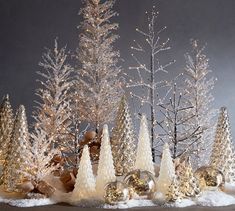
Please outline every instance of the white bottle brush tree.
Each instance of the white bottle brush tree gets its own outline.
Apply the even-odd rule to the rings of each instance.
[[[172,159],[169,147],[170,146],[166,143],[163,148],[162,158],[161,160],[159,176],[157,182],[157,192],[159,192],[163,194],[163,198],[165,198],[169,190],[169,188],[176,176],[175,173],[175,167],[173,162]]]
[[[114,182],[116,179],[114,166],[111,148],[109,136],[108,126],[106,125],[104,125],[102,133],[101,147],[100,152],[98,168],[96,182],[96,188],[97,196],[101,198],[103,198],[105,193],[105,188],[106,184],[110,182]]]
[[[150,172],[155,175],[154,169],[154,165],[153,160],[151,146],[149,131],[148,130],[147,119],[145,115],[142,115],[140,125],[139,136],[137,150],[135,165],[135,169],[145,170]]]
[[[96,186],[95,179],[94,174],[93,176],[92,166],[89,153],[89,149],[87,145],[85,145],[83,149],[82,156],[80,162],[75,185],[72,195],[72,201],[77,202],[75,201],[83,200],[87,200],[94,196]]]
[[[235,182],[235,153],[230,128],[230,124],[227,109],[223,106],[220,110],[220,112],[218,120],[216,129],[216,133],[213,147],[212,154],[210,160],[210,165],[214,166],[214,167],[223,172],[226,181],[229,182]]]
[[[121,69],[117,64],[120,56],[118,51],[114,50],[113,44],[118,39],[118,35],[114,34],[118,27],[118,23],[112,23],[111,19],[118,14],[112,10],[114,4],[114,0],[109,0],[104,2],[100,0],[83,0],[84,6],[79,13],[84,18],[79,27],[81,30],[79,43],[79,47],[77,50],[77,55],[78,63],[81,64],[81,68],[78,68],[78,74],[76,87],[77,95],[76,97],[79,104],[77,108],[82,121],[85,121],[93,125],[97,133],[104,123],[108,123],[113,120],[117,108],[117,104],[120,100],[122,93],[121,83],[118,76],[121,70]]]

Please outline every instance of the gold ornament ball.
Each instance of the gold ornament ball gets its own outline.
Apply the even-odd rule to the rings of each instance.
[[[125,176],[124,181],[128,186],[131,192],[131,194],[132,196],[136,194],[140,196],[147,196],[147,197],[151,196],[154,191],[155,193],[156,181],[155,183],[155,178],[153,174],[147,171],[137,170],[135,170],[130,172]]]
[[[123,203],[127,202],[130,198],[130,195],[128,187],[125,183],[118,181],[114,181],[116,182],[111,182],[106,185],[105,188],[105,202],[109,204],[114,205],[119,203]]]
[[[203,166],[196,170],[195,173],[194,172],[196,178],[198,179],[200,188],[203,190],[215,190],[224,186],[225,182],[225,178],[222,172],[219,170],[211,166]]]
[[[85,142],[86,141],[88,141],[96,138],[96,132],[94,131],[87,131],[84,135]]]

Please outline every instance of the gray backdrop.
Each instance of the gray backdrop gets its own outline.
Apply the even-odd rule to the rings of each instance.
[[[122,63],[123,68],[127,70],[132,60],[129,47],[134,39],[138,39],[138,35],[135,31],[136,25],[141,28],[145,26],[144,15],[145,11],[150,9],[154,3],[160,12],[159,26],[169,26],[162,38],[170,37],[172,49],[165,57],[167,59],[176,59],[176,63],[169,69],[170,72],[167,77],[171,78],[183,69],[184,65],[184,53],[190,50],[189,39],[194,38],[198,39],[203,43],[207,43],[207,47],[206,52],[210,60],[210,66],[213,71],[213,75],[219,79],[214,90],[215,102],[215,107],[226,106],[228,107],[234,135],[235,133],[235,69],[235,4],[235,0],[117,0],[115,8],[120,14],[115,20],[119,22],[120,26],[119,32],[120,38],[117,45],[125,62]],[[34,73],[40,69],[38,66],[44,46],[53,47],[53,39],[58,36],[61,44],[67,44],[69,49],[74,50],[78,44],[78,33],[76,27],[80,23],[80,18],[77,14],[81,5],[81,0],[0,0],[0,96],[9,92],[14,109],[20,104],[25,104],[29,120],[34,104],[35,97],[34,90],[39,86],[36,82],[37,75]]]

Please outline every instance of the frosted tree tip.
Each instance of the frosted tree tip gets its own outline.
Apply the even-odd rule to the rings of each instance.
[[[103,133],[107,133],[108,131],[108,125],[106,123],[103,127]]]

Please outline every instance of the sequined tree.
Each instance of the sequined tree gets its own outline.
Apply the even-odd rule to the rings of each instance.
[[[118,35],[114,34],[118,27],[118,24],[112,22],[112,18],[118,14],[112,10],[114,4],[114,0],[108,0],[104,2],[100,0],[85,0],[83,3],[83,7],[80,12],[80,15],[82,15],[83,19],[79,28],[81,29],[79,45],[77,52],[77,56],[78,62],[81,66],[78,71],[77,84],[77,100],[79,103],[78,109],[81,120],[92,124],[98,133],[100,126],[113,120],[117,107],[116,105],[120,100],[122,93],[121,83],[119,79],[119,75],[121,68],[117,65],[120,56],[118,51],[114,50],[114,42],[118,39]]]
[[[142,115],[140,125],[139,135],[138,142],[136,157],[135,165],[135,169],[145,170],[150,172],[155,175],[154,169],[154,165],[151,150],[151,145],[149,133],[148,128],[147,119],[145,115]]]
[[[167,86],[167,82],[163,80],[159,80],[159,76],[162,73],[167,73],[167,69],[174,61],[168,63],[162,64],[160,61],[161,54],[166,51],[170,49],[169,45],[169,38],[164,41],[160,38],[160,34],[167,28],[165,27],[158,29],[157,24],[157,18],[159,13],[155,11],[154,6],[152,11],[149,15],[146,11],[147,17],[147,30],[143,31],[137,28],[136,30],[144,39],[144,44],[139,44],[141,43],[134,40],[135,44],[132,48],[136,53],[132,55],[136,63],[136,65],[129,68],[131,70],[130,74],[126,74],[128,80],[127,87],[129,88],[131,96],[133,97],[135,107],[138,107],[136,116],[144,111],[148,107],[150,111],[149,116],[147,113],[148,118],[150,122],[150,133],[151,143],[152,147],[153,159],[155,159],[155,150],[153,149],[157,147],[156,139],[157,137],[156,125],[157,127],[156,115],[157,117],[157,105],[161,102],[164,97],[160,95],[160,88]]]
[[[14,119],[13,116],[13,110],[12,110],[8,95],[6,95],[3,100],[0,109],[0,165],[3,165],[7,156],[8,149],[10,145],[10,141],[12,133]],[[0,175],[1,177],[1,172]]]
[[[55,44],[53,49],[46,49],[46,51],[42,56],[42,61],[38,64],[44,69],[40,72],[36,72],[43,78],[40,82],[42,86],[36,93],[39,98],[37,109],[34,114],[35,122],[35,126],[46,133],[48,138],[52,141],[54,147],[58,147],[62,152],[67,150],[67,142],[71,139],[70,135],[71,131],[71,118],[70,98],[71,100],[70,92],[72,85],[71,73],[73,69],[67,62],[67,56],[66,47],[59,48],[58,43],[56,38]]]
[[[175,172],[175,167],[173,162],[172,159],[170,151],[169,146],[168,144],[165,144],[163,148],[162,158],[161,160],[159,176],[157,182],[157,191],[162,193],[164,196],[165,198],[168,191],[168,190],[173,181],[174,178],[176,177]]]
[[[83,149],[82,156],[80,162],[78,171],[76,179],[75,187],[72,194],[72,199],[73,201],[77,201],[81,200],[88,199],[93,196],[94,196],[95,190],[95,178],[93,174],[89,151],[87,144]]]
[[[128,105],[125,97],[123,96],[120,103],[115,122],[115,127],[113,128],[112,135],[112,141],[111,139],[112,146],[112,150],[116,175],[122,175],[127,173],[133,170],[135,162],[136,150],[136,145],[135,138],[132,121]]]
[[[28,130],[28,126],[26,116],[25,109],[23,105],[21,105],[18,110],[16,115],[16,119],[15,120],[11,139],[11,143],[8,150],[8,154],[4,164],[3,171],[2,182],[3,180],[3,186],[6,191],[15,192],[19,191],[19,185],[24,181],[25,177],[22,172],[23,171],[27,171],[28,167],[29,169],[27,155],[30,149],[29,135]]]
[[[220,112],[218,120],[216,129],[216,133],[213,147],[212,154],[210,160],[210,165],[223,172],[225,176],[225,180],[228,182],[234,182],[235,180],[235,157],[234,148],[231,135],[229,118],[227,109],[223,106],[220,110]]]
[[[204,47],[200,46],[197,40],[191,40],[192,48],[192,52],[185,55],[186,61],[186,66],[184,72],[186,77],[184,89],[186,97],[191,104],[193,108],[185,111],[185,118],[194,116],[184,125],[186,130],[197,130],[197,128],[200,128],[201,133],[198,134],[192,147],[194,151],[191,155],[193,163],[192,163],[195,169],[199,166],[207,164],[206,162],[207,161],[211,152],[211,147],[213,143],[214,133],[215,129],[214,118],[217,114],[217,110],[213,108],[213,102],[214,98],[212,94],[212,91],[214,87],[215,78],[209,76],[212,71],[209,68],[209,61],[207,57],[204,53]]]
[[[116,180],[114,164],[113,165],[113,160],[111,148],[109,136],[108,126],[104,124],[103,128],[101,144],[101,148],[100,153],[98,167],[96,182],[96,191],[99,197],[103,198],[105,190],[105,185],[110,182],[114,182]]]
[[[194,197],[196,196],[200,193],[199,182],[194,175],[192,167],[190,162],[188,161],[186,164],[179,177],[180,181],[180,192],[182,193],[184,197]]]

